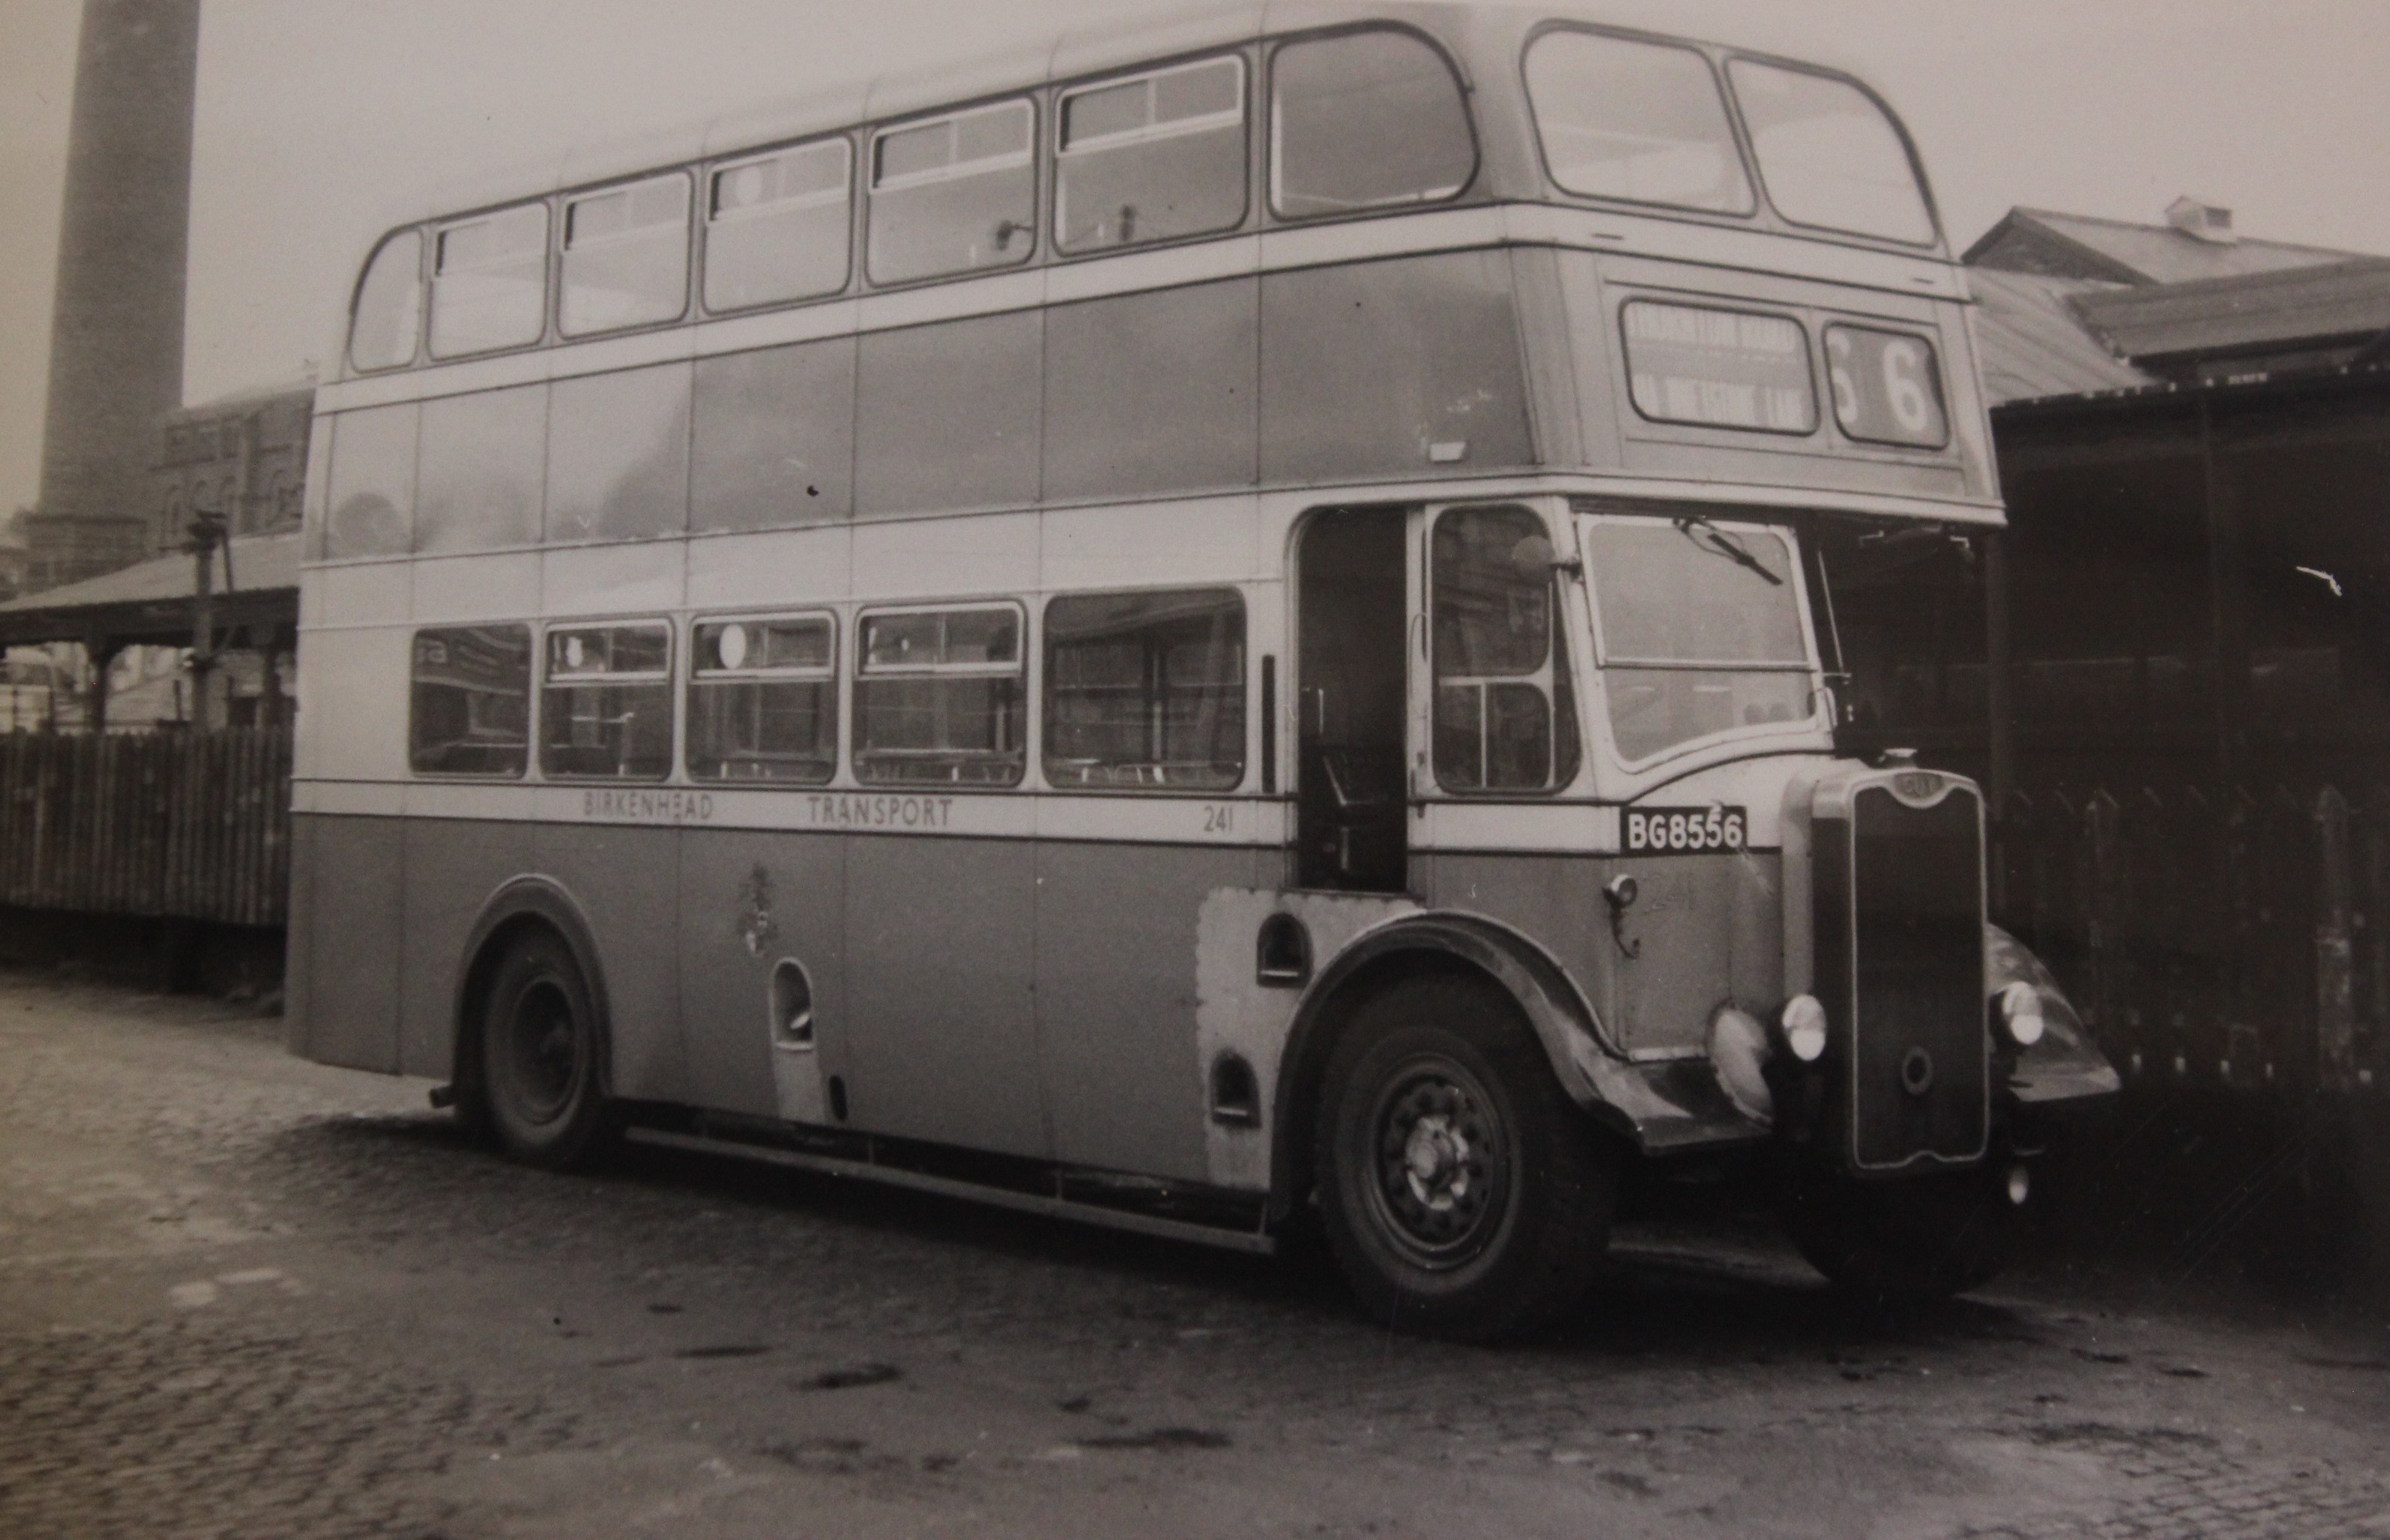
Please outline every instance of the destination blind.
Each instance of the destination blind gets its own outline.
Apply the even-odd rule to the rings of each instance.
[[[1818,425],[1817,403],[1806,337],[1799,324],[1785,316],[1633,300],[1623,307],[1622,317],[1633,402],[1640,414],[1652,420],[1792,434],[1810,434]]]

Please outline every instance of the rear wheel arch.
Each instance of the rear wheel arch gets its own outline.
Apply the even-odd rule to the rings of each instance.
[[[570,951],[587,991],[601,1038],[610,1036],[610,1020],[605,980],[592,928],[576,900],[559,884],[546,878],[528,877],[512,879],[487,898],[464,947],[453,996],[451,1069],[458,1107],[475,1124],[486,1123],[486,1088],[483,1084],[482,1030],[490,990],[499,966],[516,943],[529,932],[544,930],[557,935]],[[610,1053],[602,1059],[608,1078],[602,1088],[610,1095]]]

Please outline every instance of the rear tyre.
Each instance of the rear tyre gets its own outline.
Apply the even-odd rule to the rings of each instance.
[[[1919,1303],[1945,1300],[1984,1284],[2003,1269],[2013,1252],[2020,1220],[1998,1170],[1988,1168],[1965,1174],[1864,1182],[1838,1174],[1818,1174],[1805,1180],[1782,1209],[1781,1220],[1800,1253],[1841,1290],[1880,1304]]]
[[[1393,1328],[1458,1340],[1488,1341],[1546,1326],[1579,1302],[1600,1264],[1615,1200],[1616,1169],[1581,1113],[1565,1097],[1538,1044],[1507,997],[1487,985],[1448,977],[1407,983],[1363,1005],[1349,1023],[1328,1066],[1314,1161],[1330,1250],[1366,1311]]]
[[[611,1131],[610,1109],[606,1093],[605,1039],[591,991],[570,947],[551,930],[529,930],[510,943],[493,974],[481,1033],[482,1107],[489,1126],[511,1156],[551,1170],[569,1168],[590,1157]]]

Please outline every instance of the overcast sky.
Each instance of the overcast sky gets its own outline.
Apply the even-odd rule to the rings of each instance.
[[[186,363],[186,401],[301,378],[328,353],[355,264],[393,195],[552,161],[568,148],[699,120],[858,74],[988,52],[1075,21],[1179,6],[1173,0],[204,0]],[[2390,254],[2390,5],[2382,0],[1579,0],[1574,9],[1635,24],[1768,48],[1851,68],[1882,89],[1916,134],[1954,240],[1965,245],[2015,204],[2151,222],[2185,191],[2233,208],[2245,234]],[[60,186],[79,9],[75,0],[0,0],[0,513],[35,496]]]

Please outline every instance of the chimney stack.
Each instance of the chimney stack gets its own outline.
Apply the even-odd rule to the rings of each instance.
[[[56,290],[39,506],[28,532],[34,582],[45,587],[101,571],[145,555],[146,478],[157,456],[161,419],[181,404],[189,190],[200,0],[84,0],[71,128]]]

